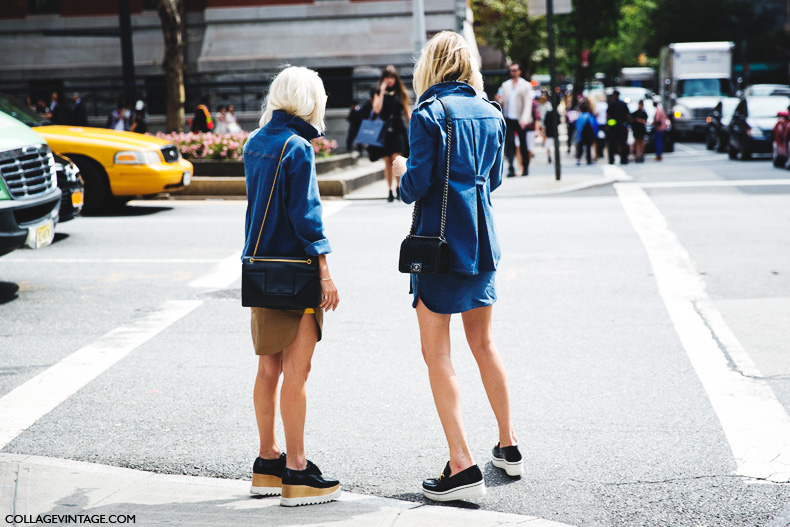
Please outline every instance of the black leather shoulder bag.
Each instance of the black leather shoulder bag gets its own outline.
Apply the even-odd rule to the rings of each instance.
[[[410,233],[401,244],[399,262],[399,271],[403,273],[436,275],[449,273],[450,256],[449,247],[445,237],[445,230],[450,172],[450,157],[453,133],[452,116],[448,106],[442,99],[438,99],[444,108],[446,124],[447,143],[445,161],[445,179],[443,193],[440,230],[439,236],[416,236],[416,229],[417,219],[421,212],[421,199],[417,200],[414,205],[412,222]]]
[[[281,256],[257,256],[258,247],[279,174],[285,149],[289,141],[296,136],[292,135],[285,143],[280,157],[256,244],[252,256],[244,256],[242,262],[242,306],[247,307],[260,307],[274,309],[297,309],[316,308],[320,302],[321,290],[318,261],[318,257],[306,255],[301,257]]]

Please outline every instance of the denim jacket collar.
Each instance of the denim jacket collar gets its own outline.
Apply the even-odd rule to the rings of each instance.
[[[291,129],[306,140],[310,141],[324,135],[308,122],[300,118],[281,110],[273,110],[270,123],[274,128]]]
[[[457,81],[448,81],[444,82],[438,83],[428,88],[420,97],[418,103],[419,104],[433,97],[438,98],[450,95],[461,94],[476,95],[476,92],[472,86],[466,83]]]

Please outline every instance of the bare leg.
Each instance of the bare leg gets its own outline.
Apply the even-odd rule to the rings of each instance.
[[[474,462],[468,446],[463,427],[460,403],[460,388],[451,362],[449,329],[450,315],[433,313],[419,300],[416,308],[419,325],[423,357],[428,368],[431,387],[435,403],[449,447],[451,476],[472,466]]]
[[[391,172],[392,173],[394,182],[394,187],[390,187],[396,190],[398,190],[400,181],[400,176],[395,176],[392,167],[392,161],[397,157],[403,155],[400,153],[394,153],[392,156],[388,156],[389,160],[390,173]]]
[[[468,343],[478,365],[483,383],[490,403],[496,417],[499,429],[499,440],[501,446],[509,446],[517,444],[512,422],[508,383],[504,364],[493,340],[492,321],[493,306],[479,307],[461,314]]]
[[[277,399],[277,388],[282,368],[282,352],[272,355],[263,355],[259,356],[258,370],[254,387],[254,405],[260,440],[259,457],[267,459],[277,459],[280,455],[281,451],[277,443],[275,432],[275,418]]]
[[[383,159],[385,163],[385,169],[384,167],[385,174],[385,178],[387,185],[388,190],[391,191],[393,190],[393,184],[394,176],[393,172],[392,163],[394,156],[384,156]]]
[[[318,336],[317,326],[314,314],[303,314],[295,339],[283,352],[282,368],[283,372],[283,381],[281,391],[281,413],[285,434],[288,457],[287,462],[287,467],[294,470],[303,470],[307,467],[304,445],[304,432],[306,412],[306,395],[305,384],[310,371],[312,357]]]

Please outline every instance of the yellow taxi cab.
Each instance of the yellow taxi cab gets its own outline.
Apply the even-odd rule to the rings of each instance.
[[[191,183],[193,168],[191,163],[183,159],[177,147],[162,139],[141,134],[98,128],[55,125],[7,95],[0,95],[0,110],[30,126],[46,140],[51,150],[71,159],[80,170],[85,187],[84,212],[94,212],[118,203],[123,203],[135,197],[153,195],[183,188]]]

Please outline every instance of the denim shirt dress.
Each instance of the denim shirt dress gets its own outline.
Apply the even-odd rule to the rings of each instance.
[[[480,97],[470,85],[460,82],[443,82],[430,87],[421,97],[410,121],[409,138],[411,153],[400,186],[402,200],[407,203],[422,199],[421,215],[417,220],[416,231],[418,235],[435,236],[439,234],[445,173],[446,133],[446,116],[442,105],[437,99],[441,98],[450,109],[453,121],[453,135],[450,156],[450,177],[445,235],[450,249],[450,273],[446,275],[412,275],[413,306],[419,298],[432,311],[439,313],[457,313],[492,304],[496,301],[495,272],[501,255],[494,220],[490,193],[502,183],[505,122],[499,106]]]

